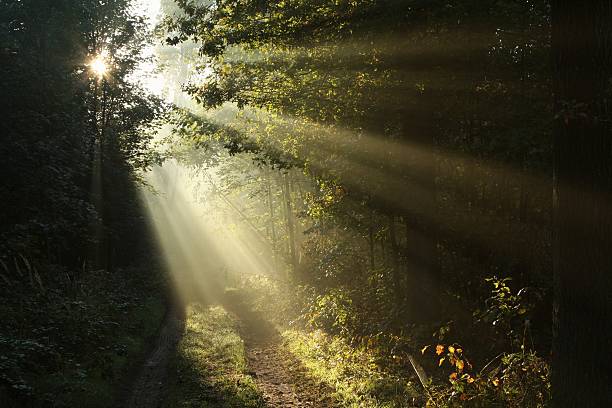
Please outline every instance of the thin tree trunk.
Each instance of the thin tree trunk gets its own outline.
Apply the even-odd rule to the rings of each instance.
[[[369,226],[368,231],[369,253],[370,266],[371,270],[375,270],[375,257],[374,234],[374,225],[373,212],[370,208]]]

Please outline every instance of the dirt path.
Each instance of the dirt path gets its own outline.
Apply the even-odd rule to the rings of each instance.
[[[124,405],[125,408],[156,408],[160,405],[165,387],[168,371],[168,365],[174,355],[174,351],[182,335],[184,327],[184,317],[178,307],[174,307],[167,315],[161,329],[152,353],[148,357],[140,371],[128,399]]]
[[[299,361],[285,349],[280,336],[274,327],[257,313],[251,311],[236,297],[228,297],[225,306],[227,310],[236,314],[240,320],[240,331],[246,347],[249,370],[263,394],[267,407],[273,408],[280,407],[312,407],[323,408],[336,406],[331,398],[332,390],[308,377],[305,369]]]
[[[229,296],[222,302],[225,309],[236,315],[239,320],[240,335],[244,341],[249,371],[263,395],[266,408],[301,408],[305,407],[328,408],[336,406],[332,397],[332,389],[309,378],[306,370],[296,358],[286,350],[281,337],[274,327],[259,314],[248,309],[237,294],[233,296]],[[143,365],[124,405],[125,408],[158,408],[163,400],[167,385],[169,364],[175,355],[175,349],[183,334],[185,323],[183,314],[176,308],[168,313],[153,350]]]

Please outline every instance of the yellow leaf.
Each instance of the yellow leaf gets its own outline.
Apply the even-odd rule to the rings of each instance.
[[[439,366],[441,366],[445,359],[444,357],[440,359],[439,362]]]
[[[429,345],[426,346],[421,349],[421,353],[424,354],[426,350],[431,346]]]
[[[439,345],[436,346],[436,353],[437,355],[441,355],[444,351],[444,346],[439,344]]]
[[[456,351],[458,352],[456,353],[462,353],[463,350],[460,348],[459,347]]]
[[[457,360],[455,363],[456,366],[460,373],[463,370],[464,366],[464,362],[461,360]]]
[[[453,346],[449,346],[448,349],[448,350],[450,353],[454,353],[455,352],[455,348]]]
[[[499,380],[498,378],[494,378],[492,381],[493,385],[497,387],[499,384]]]
[[[471,384],[472,383],[475,381],[474,378],[470,377],[467,379],[467,383]]]

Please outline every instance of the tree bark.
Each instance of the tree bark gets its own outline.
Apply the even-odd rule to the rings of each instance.
[[[554,407],[597,407],[612,406],[612,306],[612,190],[612,142],[610,102],[610,92],[612,85],[612,0],[594,0],[587,2],[556,0],[552,2],[554,72],[555,76],[554,185],[554,229],[555,233],[552,386]]]

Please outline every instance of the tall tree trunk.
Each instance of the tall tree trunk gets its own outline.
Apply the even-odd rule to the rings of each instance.
[[[522,167],[520,175],[520,183],[519,187],[520,189],[519,193],[518,212],[519,221],[522,223],[527,223],[527,211],[529,204],[529,193],[528,189],[529,187],[526,181],[527,169],[525,159],[523,159]]]
[[[269,169],[266,173],[267,187],[267,192],[270,215],[269,220],[272,242],[272,253],[274,273],[278,273],[277,248],[277,239],[275,223],[275,214],[274,203],[271,188],[271,181],[270,183],[271,172]]]
[[[93,93],[92,110],[93,126],[95,134],[93,140],[93,144],[90,193],[90,198],[96,212],[96,219],[92,220],[90,228],[90,233],[94,240],[90,245],[89,256],[90,263],[89,267],[93,269],[102,269],[106,267],[106,238],[104,208],[104,184],[104,163],[103,159],[104,155],[103,137],[104,127],[99,115],[100,108],[99,81],[95,78]],[[105,108],[104,103],[102,103],[102,113]]]
[[[400,274],[399,249],[399,246],[397,241],[397,237],[395,223],[395,216],[389,216],[389,237],[391,246],[392,264],[392,276],[393,282],[396,301],[399,305],[402,300],[402,292]]]
[[[295,241],[295,229],[293,213],[292,208],[291,197],[291,193],[288,172],[284,176],[284,194],[285,202],[286,218],[288,235],[289,243],[289,251],[291,263],[292,270],[295,275],[297,268],[296,246]]]
[[[612,82],[612,0],[595,0],[584,2],[565,0],[553,0],[552,7],[556,122],[555,127],[554,200],[555,246],[554,259],[555,285],[553,317],[554,328],[552,378],[554,407],[607,407],[612,406],[612,300],[612,183],[612,143],[610,101]]]
[[[415,147],[414,157],[404,158],[408,162],[412,161],[419,164],[413,169],[409,169],[405,178],[422,186],[422,191],[417,194],[411,194],[409,200],[410,211],[404,213],[406,237],[406,272],[408,297],[413,314],[412,319],[428,320],[437,318],[439,313],[440,272],[437,247],[438,243],[438,234],[441,226],[434,221],[438,219],[436,197],[436,177],[437,171],[435,149],[436,122],[434,112],[436,111],[435,94],[430,96],[424,96],[406,115],[405,129],[407,142]]]

